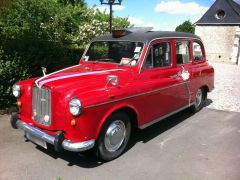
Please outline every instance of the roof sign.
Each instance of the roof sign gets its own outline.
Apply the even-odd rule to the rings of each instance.
[[[129,31],[127,30],[122,29],[124,30],[113,30],[112,32],[112,36],[115,37],[115,38],[124,36],[132,32]]]

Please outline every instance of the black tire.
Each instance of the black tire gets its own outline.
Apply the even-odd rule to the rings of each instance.
[[[99,160],[104,161],[110,161],[120,156],[125,150],[129,142],[131,131],[131,123],[129,118],[127,114],[123,112],[116,112],[109,117],[104,124],[101,130],[98,140],[96,148],[96,154]],[[119,141],[116,146],[111,147],[110,139],[114,141],[113,137],[117,138],[117,142]],[[111,138],[107,136],[109,132],[113,132]],[[115,132],[118,134],[114,136]],[[119,124],[119,127],[115,126]],[[126,131],[122,131],[124,130],[124,126]],[[110,128],[114,126],[115,128]],[[112,149],[116,148],[116,150]]]
[[[194,103],[190,108],[191,112],[194,113],[198,112],[199,111],[203,108],[204,102],[206,98],[207,94],[206,90],[205,92],[203,88],[202,88],[198,89],[198,90],[196,94]],[[197,97],[200,95],[198,94],[201,94],[201,98]]]

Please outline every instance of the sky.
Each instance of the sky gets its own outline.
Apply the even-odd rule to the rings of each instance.
[[[214,0],[122,0],[122,6],[117,5],[113,6],[114,12],[114,16],[124,17],[128,18],[131,23],[132,24],[137,27],[152,27],[156,30],[162,30],[171,31],[175,30],[176,26],[189,19],[193,24],[203,15],[214,2]],[[100,0],[85,0],[89,7],[96,5],[99,10],[109,12],[109,6],[101,5]],[[116,2],[119,0],[115,0]]]

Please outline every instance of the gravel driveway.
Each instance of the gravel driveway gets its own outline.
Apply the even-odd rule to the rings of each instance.
[[[213,102],[208,105],[209,109],[210,108],[221,110],[231,111],[240,112],[240,66],[233,65],[227,64],[213,63],[209,63],[214,66],[215,72],[215,88],[213,92],[209,93],[209,94],[208,98]]]

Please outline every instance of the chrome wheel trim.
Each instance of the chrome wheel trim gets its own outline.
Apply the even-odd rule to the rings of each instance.
[[[202,101],[203,94],[201,89],[198,89],[198,90],[196,94],[195,107],[197,108],[201,105]]]
[[[126,127],[123,121],[121,120],[115,120],[117,121],[112,122],[110,126],[108,128],[106,132],[104,140],[104,144],[106,148],[109,152],[114,152],[118,150],[120,148],[124,141],[126,136]]]

